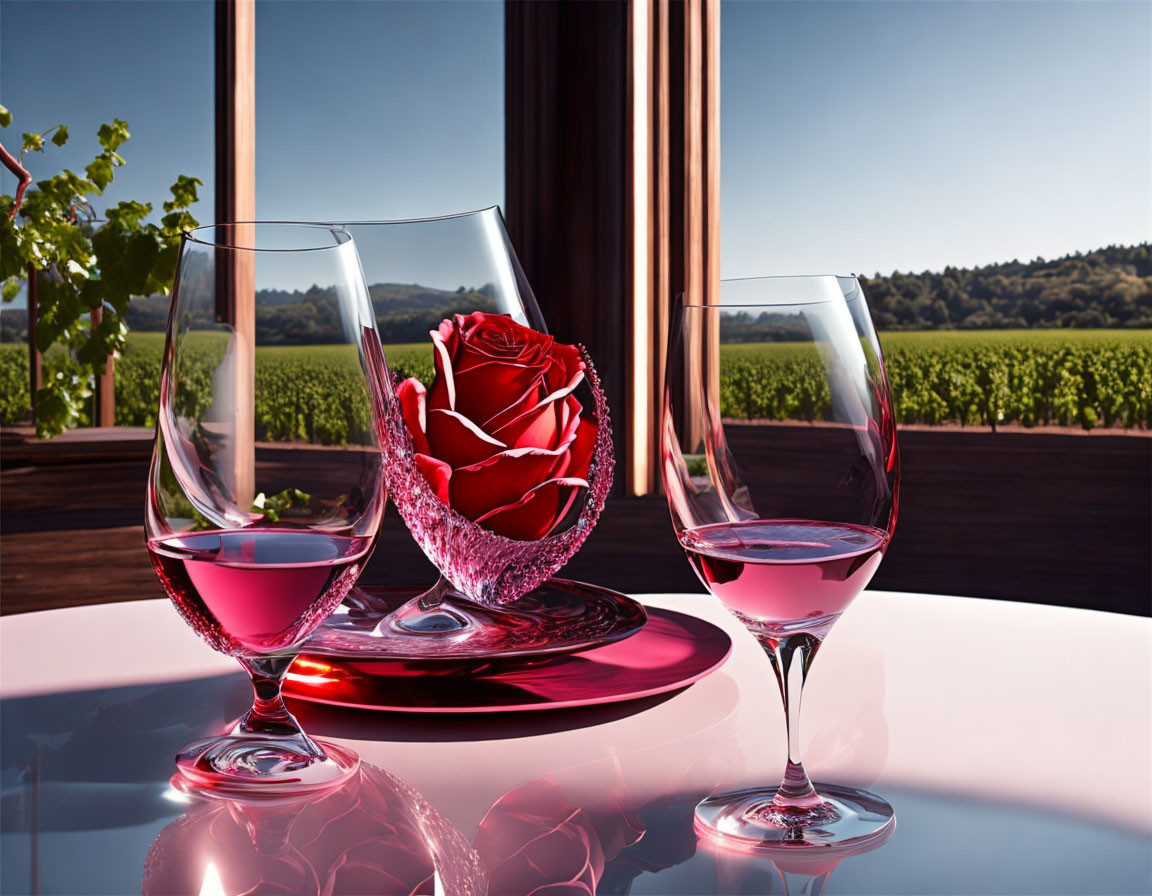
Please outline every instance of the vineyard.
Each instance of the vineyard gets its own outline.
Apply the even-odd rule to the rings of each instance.
[[[892,333],[881,336],[899,424],[1001,425],[1148,428],[1152,425],[1152,331],[1061,330],[1015,331],[951,331]],[[830,405],[829,387],[818,356],[810,346],[790,343],[727,344],[721,352],[721,412],[726,418],[819,420],[825,417]]]
[[[980,425],[1075,426],[1085,428],[1152,428],[1152,331],[1063,330],[896,332],[882,336],[899,423]],[[355,355],[345,346],[270,346],[257,348],[257,438],[282,441],[313,440],[332,444],[360,441],[366,424],[366,408],[339,367],[356,364]],[[825,417],[831,400],[818,357],[809,346],[786,343],[725,345],[721,358],[721,410],[726,417],[815,420]],[[153,426],[155,419],[163,342],[162,333],[133,332],[115,369],[116,425]],[[4,344],[0,346],[0,423],[13,423],[25,417],[28,405],[27,351],[22,345]],[[398,374],[429,381],[433,366],[429,343],[386,346],[389,363]],[[206,341],[202,366],[183,379],[188,401],[210,401],[212,359],[223,347]],[[49,353],[44,362],[45,376],[74,376],[74,367],[62,353]]]

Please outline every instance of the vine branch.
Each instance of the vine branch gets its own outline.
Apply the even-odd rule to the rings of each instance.
[[[32,175],[22,164],[20,160],[15,157],[0,142],[0,160],[9,171],[19,179],[13,204],[9,214],[9,219],[13,221],[22,202],[25,191],[32,180]]]

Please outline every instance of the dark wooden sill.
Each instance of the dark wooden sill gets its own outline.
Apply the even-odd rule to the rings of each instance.
[[[1072,435],[1055,432],[901,431],[904,483],[897,535],[873,586],[881,589],[967,595],[1152,616],[1152,438],[1115,435]],[[31,446],[20,456],[5,432],[0,490],[0,613],[162,596],[143,549],[142,514],[150,433],[136,433],[111,433],[113,448],[98,443],[93,435]],[[612,499],[583,550],[564,568],[562,575],[632,592],[703,591],[676,544],[663,498]],[[372,584],[430,582],[435,574],[390,507],[379,545],[363,579]]]

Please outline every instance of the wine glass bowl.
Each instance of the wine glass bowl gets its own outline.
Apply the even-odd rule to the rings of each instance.
[[[803,679],[825,636],[875,573],[891,540],[898,508],[899,461],[887,374],[862,290],[854,277],[816,276],[722,281],[716,303],[704,304],[684,296],[671,331],[662,426],[663,480],[677,538],[702,582],[759,641],[771,659],[785,704],[789,757],[781,787],[712,796],[697,807],[696,824],[701,833],[732,845],[830,845],[873,838],[895,822],[890,807],[875,795],[832,785],[812,787],[798,754],[798,714]]]
[[[356,237],[383,343],[377,366],[391,385],[383,410],[381,438],[389,495],[414,539],[440,573],[439,580],[400,605],[358,588],[309,642],[308,654],[424,658],[538,654],[592,646],[632,634],[645,620],[641,607],[613,592],[596,593],[550,578],[583,543],[594,526],[612,485],[613,451],[609,410],[592,362],[584,351],[552,339],[507,235],[498,207],[458,215],[393,222],[352,222],[345,225]],[[554,427],[536,411],[558,409]]]
[[[279,685],[299,646],[350,591],[371,552],[383,512],[385,499],[378,421],[386,387],[369,360],[380,349],[354,244],[346,231],[321,225],[259,223],[197,228],[183,237],[172,300],[146,509],[147,546],[157,577],[183,617],[214,649],[237,658],[252,677],[255,704],[229,734],[188,745],[176,759],[185,784],[228,791],[297,792],[328,786],[354,772],[359,760],[346,748],[316,743],[302,731],[283,703]],[[320,325],[295,340],[284,340],[281,329],[261,326],[304,297],[313,307]],[[315,411],[317,394],[333,405],[328,415]]]

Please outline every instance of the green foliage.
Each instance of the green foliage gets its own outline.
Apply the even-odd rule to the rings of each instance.
[[[55,385],[54,393],[61,404],[74,409],[78,417],[78,425],[86,425],[89,421],[87,400],[91,395],[91,389],[83,375],[83,369],[74,356],[60,346],[55,346],[42,358],[42,380]],[[27,345],[0,344],[0,418],[0,424],[6,425],[26,419],[29,406],[29,374]]]
[[[1130,247],[1114,246],[1049,261],[1041,259],[1023,263],[1016,261],[971,269],[946,268],[940,273],[905,274],[896,272],[887,277],[861,278],[877,326],[881,331],[947,328],[973,329],[1074,327],[1079,328],[1152,327],[1152,244],[1146,243]]]
[[[35,397],[37,433],[46,438],[82,423],[94,375],[103,371],[106,357],[120,355],[128,330],[124,317],[132,296],[167,293],[173,277],[181,230],[197,224],[187,209],[197,200],[198,179],[181,175],[172,188],[173,198],[163,204],[166,214],[159,225],[145,222],[151,205],[124,201],[107,211],[104,223],[98,222],[88,197],[102,194],[124,161],[116,151],[130,136],[127,123],[119,119],[100,127],[96,136],[102,149],[86,167],[83,177],[68,169],[35,183],[18,210],[18,224],[8,220],[15,199],[0,194],[0,288],[5,303],[16,297],[31,268],[37,270],[38,306],[37,346],[43,352],[60,345],[72,363],[45,371],[44,384]],[[45,150],[45,137],[53,133],[51,143],[61,147],[69,138],[67,127],[59,125],[41,134],[23,134],[23,154]],[[3,414],[5,421],[27,414],[27,388],[4,394]],[[0,106],[0,127],[12,123],[9,111]],[[90,313],[100,308],[101,321],[93,327]],[[23,410],[14,410],[12,403],[22,402]]]
[[[883,338],[898,422],[908,424],[1004,425],[1152,428],[1152,333],[1123,331],[988,331],[982,332],[888,333]],[[367,435],[368,409],[352,378],[341,374],[340,367],[359,363],[348,346],[259,346],[255,352],[259,402],[256,409],[257,439],[272,441],[305,441],[339,444],[361,443]],[[721,406],[724,416],[748,419],[819,420],[827,414],[830,397],[818,356],[810,346],[791,343],[725,345],[721,360]],[[116,370],[116,425],[154,426],[164,342],[163,333],[131,333]],[[189,410],[202,409],[211,401],[212,371],[221,360],[226,336],[207,332],[199,345],[185,344],[178,385],[181,405]],[[27,352],[22,346],[0,345],[0,423],[19,420],[27,403]],[[415,376],[428,385],[433,377],[432,351],[428,342],[385,346],[389,365],[399,377]],[[82,368],[70,353],[55,349],[45,358],[45,379],[60,379],[63,400],[74,400]]]
[[[372,423],[366,392],[360,387],[359,359],[354,346],[318,346],[307,348],[269,347],[256,349],[256,439],[262,441],[303,441],[328,445],[363,444],[370,440]]]
[[[255,359],[256,385],[255,430],[258,441],[307,442],[330,445],[364,444],[371,439],[371,419],[365,391],[357,388],[360,361],[354,347],[346,345],[320,346],[258,346]],[[116,424],[127,426],[155,426],[164,339],[159,333],[132,333],[116,369]],[[181,353],[181,365],[176,378],[177,403],[183,416],[195,417],[212,403],[212,374],[221,361],[227,337],[222,333],[203,333],[196,342],[185,341]],[[406,353],[417,347],[430,355],[430,346],[403,347]],[[356,369],[356,376],[348,376],[349,369]]]
[[[10,424],[23,418],[29,406],[29,382],[28,351],[25,346],[9,344],[0,344],[0,424]]]
[[[813,420],[821,418],[829,406],[831,397],[822,361],[811,344],[773,343],[745,345],[724,346],[721,353],[720,401],[722,414],[729,417],[783,420],[788,419]]]
[[[288,488],[274,495],[268,496],[262,492],[258,494],[252,503],[251,511],[262,513],[266,522],[279,522],[282,516],[295,507],[306,507],[313,501],[313,497],[295,488]]]
[[[884,337],[886,360],[892,387],[897,422],[905,424],[928,424],[1058,426],[1152,428],[1152,333],[1127,331],[992,331],[977,333],[889,333]],[[723,346],[721,358],[721,414],[742,419],[823,420],[830,411],[830,396],[820,360],[808,345],[793,343],[754,343]]]
[[[1127,331],[988,331],[886,334],[883,338],[898,422],[908,424],[1004,425],[1152,428],[1152,333]],[[368,413],[364,395],[354,388],[355,379],[341,374],[341,366],[359,363],[347,346],[262,346],[257,348],[257,439],[355,445],[367,436]],[[748,419],[819,420],[826,415],[830,398],[818,355],[806,344],[776,343],[724,346],[721,362],[721,406],[724,416]],[[116,425],[154,426],[164,342],[163,333],[131,333],[116,371]],[[181,405],[191,411],[211,402],[212,372],[222,357],[225,335],[207,332],[199,345],[185,343],[178,385]],[[21,346],[0,344],[0,424],[20,419],[27,405],[27,351]],[[60,383],[60,400],[82,405],[83,367],[67,352],[55,348],[45,358],[45,379]],[[428,342],[385,346],[389,364],[398,377],[415,376],[428,385],[433,377],[432,351]]]
[[[431,342],[420,343],[385,345],[385,351],[388,365],[399,381],[413,376],[427,386],[431,385],[435,371]]]

